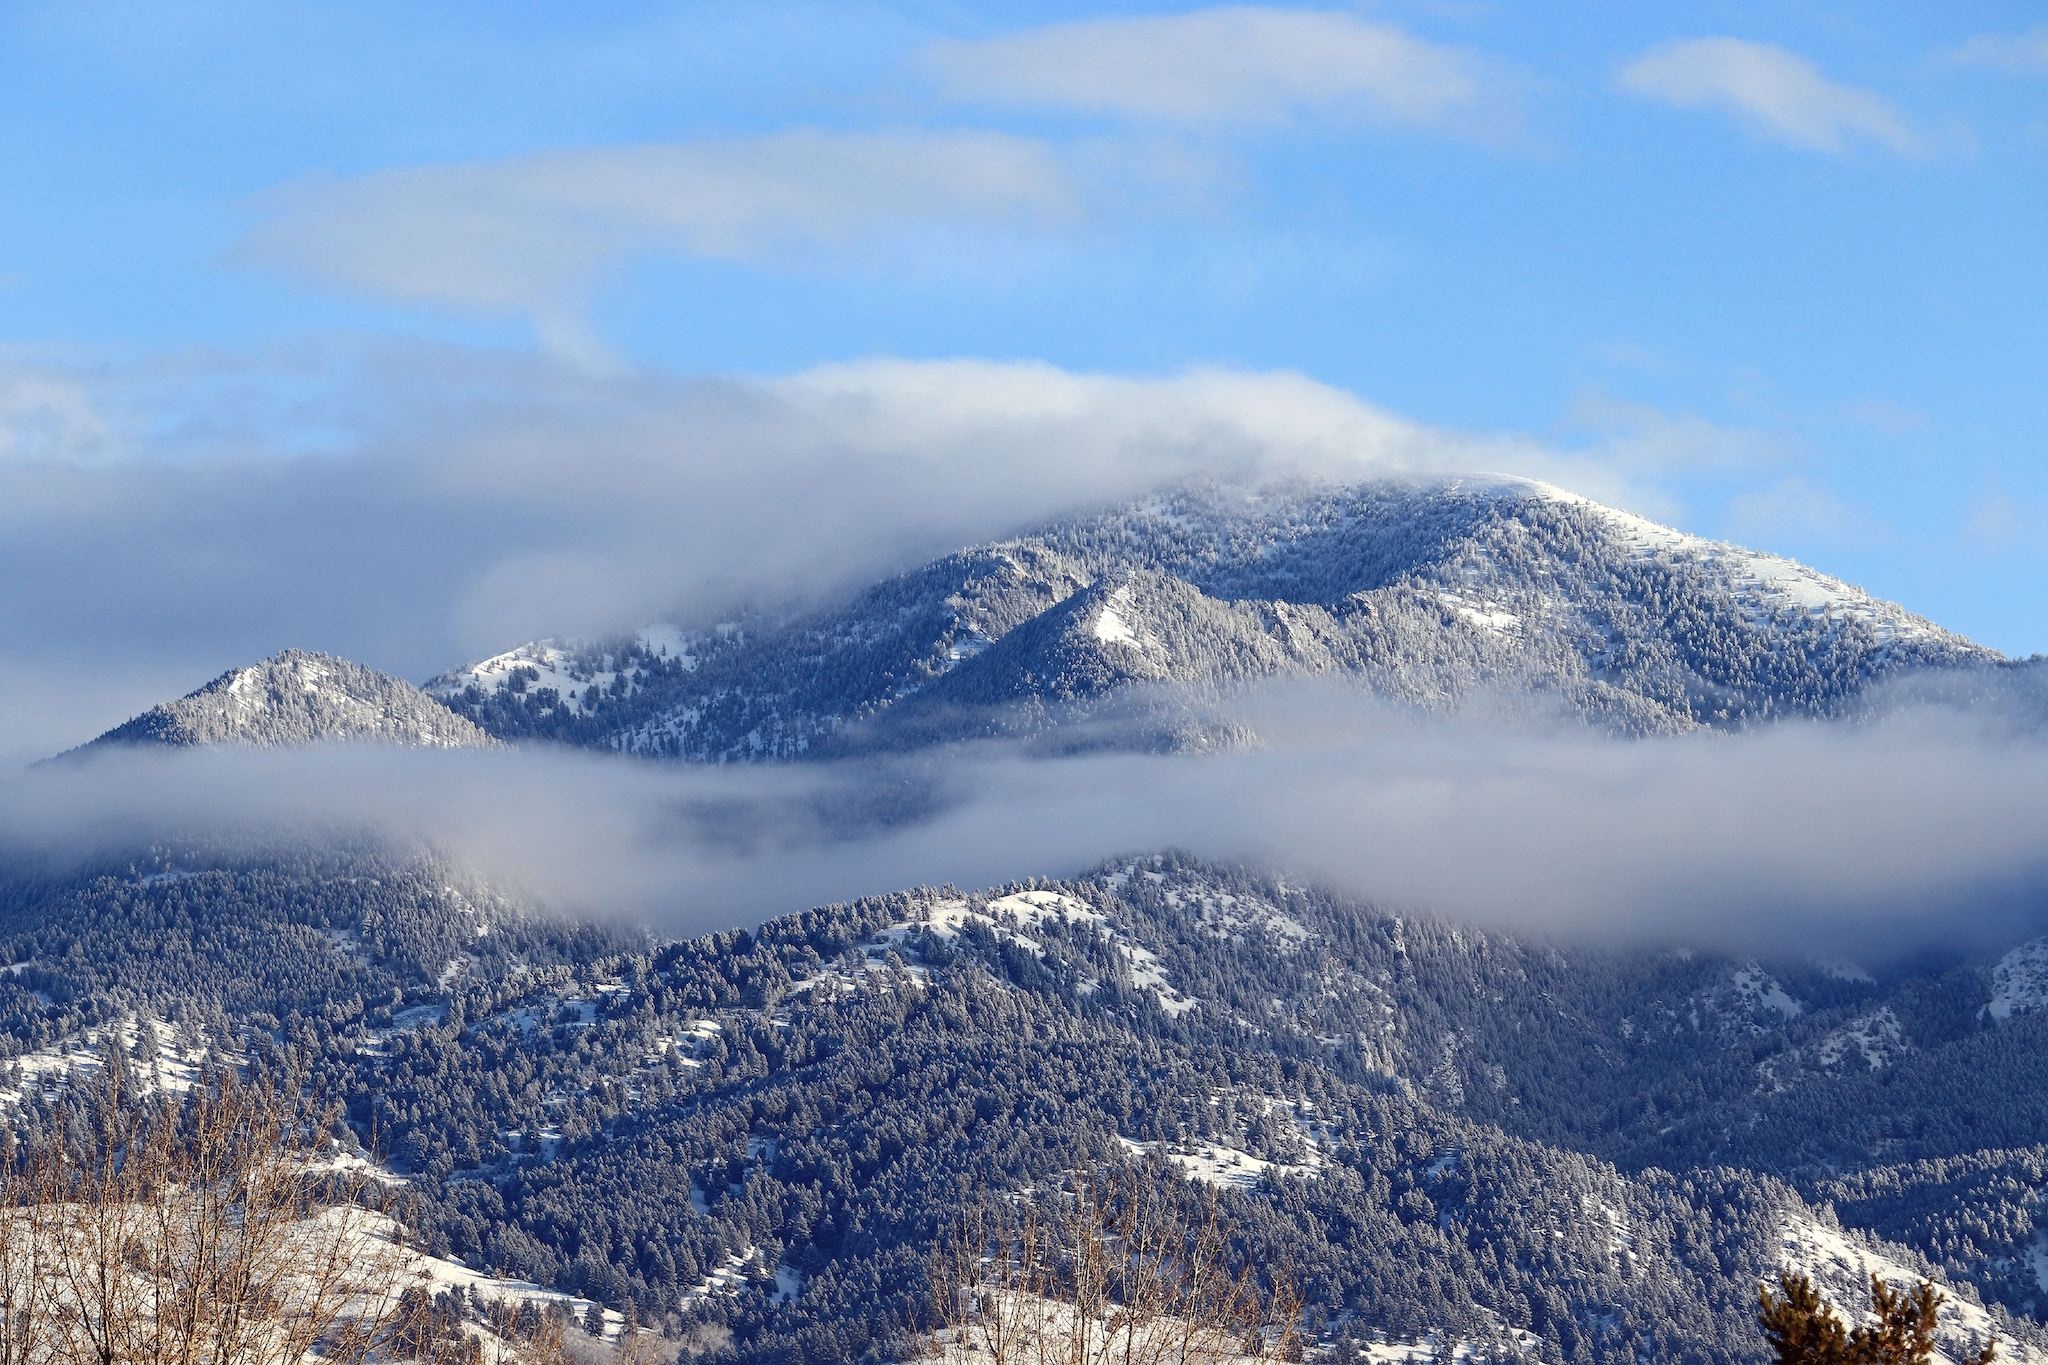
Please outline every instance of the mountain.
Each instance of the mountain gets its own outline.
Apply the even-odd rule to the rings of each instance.
[[[2048,1359],[2048,938],[1864,964],[1544,939],[1413,917],[1265,870],[1146,850],[1078,874],[983,889],[920,886],[679,942],[539,908],[405,833],[248,836],[217,830],[40,861],[0,859],[0,1114],[46,1104],[102,1045],[129,1051],[140,1075],[190,1076],[208,1055],[268,1060],[335,1102],[404,1188],[408,1222],[436,1262],[657,1326],[691,1356],[726,1363],[907,1359],[927,1318],[929,1248],[971,1201],[1048,1190],[1085,1165],[1136,1154],[1165,1189],[1217,1188],[1233,1256],[1301,1271],[1313,1334],[1333,1362],[1680,1360],[1727,1365],[1756,1358],[1755,1284],[1789,1266],[1847,1294],[1867,1269],[1937,1277],[1958,1296],[1947,1333],[1997,1333],[2005,1359]],[[345,661],[291,651],[137,718],[94,743],[295,744],[335,738],[458,747],[534,738],[687,761],[774,760],[911,749],[986,733],[1187,745],[1235,739],[1206,728],[1204,702],[1266,679],[1332,677],[1425,709],[1515,698],[1626,736],[1731,729],[1788,716],[1861,717],[1897,695],[1998,703],[2028,728],[2048,713],[2046,676],[1794,562],[1692,538],[1539,483],[1497,478],[1249,488],[1189,484],[963,550],[805,612],[520,647],[415,688]]]
[[[1,1105],[40,1102],[99,1035],[122,1038],[140,1067],[186,1067],[222,1048],[287,1064],[382,1142],[429,1254],[629,1312],[728,1361],[902,1359],[925,1302],[924,1258],[937,1232],[974,1196],[1041,1187],[1112,1152],[1144,1152],[1158,1172],[1220,1188],[1233,1245],[1260,1263],[1298,1266],[1335,1359],[1429,1360],[1432,1339],[1473,1360],[1754,1360],[1753,1284],[1783,1264],[1853,1287],[1860,1264],[1938,1275],[1963,1298],[1962,1321],[2003,1336],[2008,1359],[2045,1360],[2038,1247],[2048,1233],[2048,1014],[1984,1009],[2011,994],[2015,959],[1932,963],[1873,973],[1847,964],[1565,944],[1414,919],[1270,875],[1169,854],[1120,859],[1082,876],[977,890],[919,887],[676,944],[546,918],[425,853],[385,847],[249,850],[167,845],[48,877],[0,879]]]
[[[911,747],[981,734],[1046,731],[1143,682],[1212,692],[1275,678],[1339,675],[1400,702],[1447,709],[1486,691],[1562,707],[1613,733],[1671,733],[1842,711],[1875,680],[1922,668],[1994,664],[1992,652],[1858,589],[1786,559],[1695,538],[1536,481],[1489,477],[1245,488],[1193,483],[949,555],[820,609],[788,617],[744,617],[705,631],[663,627],[616,640],[539,642],[433,679],[427,690],[489,732],[694,760],[785,758]]]
[[[84,748],[130,745],[234,745],[270,747],[337,741],[369,742],[436,748],[472,748],[496,746],[497,740],[410,683],[331,655],[291,649],[247,667],[233,669],[182,698],[156,706],[98,737]]]

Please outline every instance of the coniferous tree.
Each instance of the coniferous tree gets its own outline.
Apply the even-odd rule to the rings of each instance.
[[[1945,1297],[1925,1280],[1910,1290],[1898,1290],[1874,1275],[1871,1281],[1872,1321],[1851,1329],[1804,1274],[1781,1274],[1777,1295],[1767,1285],[1760,1290],[1759,1321],[1780,1365],[1925,1365],[1933,1359],[1938,1312]],[[1995,1354],[1995,1343],[1988,1342],[1958,1365],[1989,1365]]]

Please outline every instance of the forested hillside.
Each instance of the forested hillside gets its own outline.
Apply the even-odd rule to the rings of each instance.
[[[1752,1285],[1777,1263],[1838,1242],[1831,1219],[1893,1239],[1899,1264],[1926,1263],[2025,1322],[2042,1301],[2031,1271],[2040,1181],[2041,1014],[1991,1019],[1995,961],[1872,980],[1853,965],[1566,947],[1392,916],[1296,884],[1175,856],[1129,859],[1087,878],[976,893],[934,888],[809,912],[748,931],[659,947],[549,919],[493,894],[426,853],[365,845],[316,853],[164,846],[142,860],[9,885],[0,947],[6,1093],[34,1105],[87,1059],[87,1039],[120,1038],[144,1067],[223,1048],[272,1058],[336,1096],[409,1184],[428,1252],[581,1296],[699,1342],[729,1339],[733,1360],[890,1357],[924,1321],[922,1277],[932,1239],[972,1191],[1020,1189],[1117,1152],[1155,1152],[1163,1173],[1220,1183],[1243,1254],[1300,1268],[1318,1333],[1354,1344],[1453,1337],[1505,1358],[1750,1360]],[[1923,1109],[1896,1103],[1901,1085],[1939,1096]],[[1884,1037],[1883,1055],[1831,1040]]]

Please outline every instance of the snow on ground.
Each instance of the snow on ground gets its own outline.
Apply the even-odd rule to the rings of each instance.
[[[914,932],[924,930],[942,939],[952,940],[968,924],[980,925],[1027,948],[1035,955],[1043,956],[1043,946],[1022,931],[1050,922],[1101,924],[1103,917],[1080,900],[1050,892],[1028,891],[992,899],[978,908],[965,899],[948,899],[930,903],[917,919],[901,922],[886,929],[877,937],[895,945]]]
[[[0,976],[16,978],[31,969],[42,965],[36,961],[31,959],[26,961],[0,966]],[[56,1002],[55,998],[45,990],[31,989],[30,993],[39,1004],[46,1007],[54,1006]]]
[[[1737,999],[1754,1013],[1772,1013],[1788,1021],[1804,1013],[1804,1006],[1790,995],[1777,981],[1756,964],[1752,963],[1734,974],[1733,984]]]
[[[1252,937],[1261,938],[1280,951],[1297,951],[1315,940],[1315,934],[1299,921],[1264,899],[1198,884],[1186,891],[1178,889],[1164,893],[1167,904],[1177,909],[1190,904],[1196,909],[1196,928],[1210,936],[1229,941],[1241,941]]]
[[[1152,992],[1166,1014],[1177,1016],[1197,1008],[1199,1002],[1184,995],[1172,985],[1155,954],[1143,947],[1119,941],[1115,946],[1125,961],[1135,987]]]
[[[1125,614],[1131,607],[1131,590],[1126,584],[1111,591],[1088,628],[1090,635],[1099,642],[1117,644],[1141,651],[1158,651],[1161,647],[1160,642],[1147,633],[1133,628]]]
[[[1923,1277],[1914,1269],[1806,1215],[1792,1215],[1780,1226],[1779,1265],[1807,1274],[1846,1318],[1855,1321],[1867,1317],[1869,1279],[1875,1274],[1891,1284],[1911,1286]],[[1940,1285],[1948,1300],[1941,1311],[1936,1365],[1948,1365],[1989,1336],[1996,1334],[1999,1360],[2020,1365],[2044,1365],[2048,1357],[1994,1330],[1993,1317],[1979,1304],[1960,1298],[1952,1286]]]
[[[985,1296],[996,1305],[997,1320],[1008,1324],[1016,1352],[1010,1359],[1117,1361],[1202,1361],[1220,1365],[1254,1365],[1255,1357],[1240,1354],[1222,1344],[1224,1333],[1188,1326],[1187,1320],[1164,1316],[1141,1321],[1121,1315],[1087,1323],[1084,1341],[1081,1315],[1072,1303],[1057,1299],[1000,1289]],[[971,1329],[940,1332],[910,1358],[943,1365],[974,1365],[995,1359]]]
[[[657,1034],[652,1039],[645,1058],[651,1063],[671,1058],[685,1068],[699,1068],[701,1064],[696,1055],[705,1045],[721,1031],[722,1025],[714,1019],[700,1018],[691,1021],[681,1034]]]
[[[778,1303],[786,1303],[802,1292],[803,1278],[800,1272],[786,1265],[767,1266],[758,1249],[751,1246],[728,1254],[722,1263],[684,1294],[685,1302],[736,1297],[752,1285],[759,1285],[772,1295]]]
[[[1761,1091],[1774,1094],[1784,1092],[1811,1067],[1823,1071],[1835,1071],[1847,1066],[1852,1070],[1869,1071],[1887,1067],[1912,1048],[1895,1013],[1886,1006],[1856,1017],[1824,1034],[1810,1049],[1795,1048],[1757,1063]]]
[[[1816,1054],[1821,1066],[1832,1068],[1853,1051],[1859,1055],[1868,1069],[1879,1069],[1886,1065],[1904,1049],[1905,1039],[1899,1020],[1889,1007],[1884,1007],[1858,1017],[1825,1035],[1817,1047]]]
[[[1440,603],[1465,622],[1485,632],[1497,635],[1508,635],[1516,633],[1522,624],[1522,617],[1491,600],[1445,589],[1433,594]]]
[[[1829,978],[1854,984],[1875,984],[1875,977],[1864,968],[1855,962],[1839,958],[1823,958],[1816,960],[1814,965]]]
[[[529,1302],[542,1310],[559,1306],[580,1329],[595,1306],[592,1302],[533,1282],[506,1278],[473,1269],[459,1259],[434,1257],[411,1246],[403,1228],[388,1216],[363,1214],[350,1216],[359,1219],[360,1226],[355,1235],[364,1240],[364,1259],[391,1254],[395,1246],[397,1263],[393,1289],[399,1291],[417,1285],[433,1295],[455,1290],[471,1301],[504,1305],[517,1311]],[[605,1341],[615,1341],[624,1329],[624,1316],[615,1310],[601,1309]]]
[[[1108,938],[1124,962],[1137,989],[1151,992],[1167,1013],[1177,1015],[1196,1008],[1200,1002],[1181,993],[1168,978],[1157,956],[1142,946],[1129,942],[1104,914],[1075,897],[1045,890],[1028,890],[992,898],[978,906],[968,899],[951,898],[930,903],[917,918],[891,925],[875,937],[877,949],[901,948],[907,939],[920,930],[950,941],[970,924],[977,924],[1042,958],[1046,946],[1026,931],[1053,923],[1089,927]],[[820,978],[813,978],[803,986],[813,987]]]
[[[1983,1012],[1993,1019],[2002,1020],[2048,1005],[2048,936],[2020,946],[2007,953],[1993,969],[1991,998]]]
[[[1206,1332],[1188,1330],[1183,1319],[1164,1317],[1135,1326],[1134,1341],[1112,1334],[1107,1323],[1091,1324],[1086,1360],[1202,1360],[1217,1365],[1253,1365],[1255,1357],[1237,1353]],[[1070,1303],[1050,1298],[998,1290],[990,1296],[999,1304],[1000,1320],[1010,1324],[1018,1350],[1014,1358],[1060,1360],[1084,1358],[1077,1311]],[[941,1332],[911,1359],[934,1361],[939,1365],[975,1365],[993,1358],[971,1329]],[[1374,1341],[1366,1345],[1364,1358],[1376,1365],[1428,1365],[1437,1360],[1437,1334],[1429,1333],[1408,1342]],[[1540,1337],[1516,1329],[1502,1334],[1513,1338],[1523,1360],[1542,1363]],[[1478,1359],[1480,1350],[1470,1343],[1452,1342],[1451,1356],[1457,1363]]]
[[[625,1329],[623,1314],[532,1282],[505,1278],[472,1269],[459,1260],[432,1256],[413,1245],[405,1228],[390,1216],[348,1205],[321,1209],[302,1221],[285,1226],[278,1248],[283,1255],[311,1258],[280,1265],[286,1276],[273,1284],[277,1302],[305,1307],[316,1293],[328,1295],[321,1313],[334,1312],[334,1326],[389,1313],[403,1294],[416,1288],[436,1297],[453,1291],[472,1306],[502,1305],[516,1313],[529,1303],[542,1310],[559,1307],[581,1331],[595,1312],[601,1316],[603,1341],[616,1341]],[[348,1272],[339,1281],[296,1280],[289,1265],[325,1264],[330,1252],[344,1253]],[[499,1340],[476,1321],[467,1321],[464,1328],[488,1348]],[[73,1239],[61,1226],[54,1229],[60,1246]],[[22,1235],[20,1226],[0,1229],[8,1235]]]
[[[1856,620],[1870,627],[1880,642],[1965,643],[1938,626],[1847,583],[1785,557],[1697,537],[1539,481],[1493,475],[1480,483],[1495,485],[1502,494],[1527,496],[1588,509],[1643,557],[1682,560],[1754,601],[1759,618],[1787,611],[1823,618]]]
[[[1626,1266],[1632,1262],[1635,1255],[1636,1237],[1632,1226],[1625,1213],[1604,1201],[1594,1201],[1598,1212],[1609,1228],[1608,1248],[1610,1253],[1620,1265]]]
[[[582,712],[584,695],[593,688],[608,692],[620,676],[624,660],[612,647],[623,642],[550,639],[537,641],[467,665],[431,680],[423,689],[444,700],[473,685],[486,694],[503,689],[520,669],[531,669],[539,677],[526,683],[528,690],[554,688],[567,711]],[[670,624],[654,624],[639,631],[624,642],[628,654],[634,645],[657,657],[678,661],[685,670],[696,667],[692,633]],[[638,669],[624,669],[628,684],[638,677]]]
[[[542,996],[526,1004],[503,1010],[478,1021],[473,1027],[480,1028],[501,1023],[522,1036],[559,1027],[586,1028],[595,1026],[601,1006],[608,1000],[629,993],[629,988],[620,981],[600,981],[593,985],[588,995],[580,991]]]
[[[0,1061],[0,1107],[20,1104],[34,1092],[53,1093],[68,1084],[74,1077],[94,1072],[102,1065],[109,1032],[97,1026],[36,1051]],[[176,1093],[191,1089],[207,1056],[203,1050],[181,1050],[176,1046],[177,1030],[164,1021],[130,1014],[111,1032],[129,1061],[130,1070],[139,1091],[145,1095],[161,1088]],[[154,1059],[145,1062],[137,1056],[145,1030],[151,1035],[155,1050]]]
[[[1310,1160],[1300,1164],[1286,1164],[1263,1159],[1236,1148],[1206,1140],[1173,1144],[1143,1142],[1119,1135],[1118,1142],[1135,1157],[1158,1152],[1174,1163],[1190,1178],[1219,1188],[1245,1190],[1256,1188],[1264,1177],[1313,1176],[1321,1164],[1312,1153]]]

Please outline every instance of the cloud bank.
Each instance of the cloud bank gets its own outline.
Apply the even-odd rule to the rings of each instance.
[[[1727,37],[1675,40],[1650,49],[1624,67],[1617,81],[1623,90],[1679,109],[1708,110],[1731,114],[1759,135],[1803,150],[1840,155],[1867,144],[1900,156],[1918,156],[1926,150],[1924,139],[1891,104],[1875,92],[1830,80],[1806,59],[1779,46]]]
[[[1245,700],[1239,715],[1263,736],[1258,748],[1200,755],[1111,754],[1046,760],[1013,746],[976,745],[918,762],[732,769],[658,767],[567,752],[432,752],[362,749],[118,754],[42,769],[0,786],[0,844],[15,852],[78,852],[217,825],[233,831],[376,826],[428,840],[499,881],[572,913],[635,915],[677,935],[746,924],[820,903],[923,884],[986,885],[1007,879],[1072,873],[1114,855],[1179,847],[1213,858],[1254,860],[1404,912],[1426,912],[1513,931],[1788,952],[1822,951],[1851,933],[1866,954],[1940,944],[1992,947],[2038,929],[2048,858],[2038,836],[2048,812],[2048,745],[1950,707],[1922,706],[1870,727],[1789,725],[1726,738],[1623,742],[1477,719],[1423,721],[1339,690],[1274,688]],[[861,821],[879,806],[904,813],[884,826]]]

